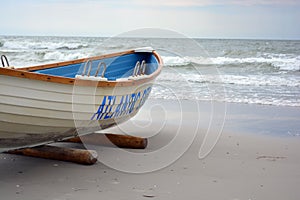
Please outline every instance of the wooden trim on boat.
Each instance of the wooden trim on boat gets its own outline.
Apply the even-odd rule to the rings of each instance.
[[[104,55],[96,56],[87,58],[83,58],[74,60],[61,62],[48,64],[36,66],[31,67],[19,68],[18,69],[18,70],[31,71],[46,69],[54,68],[56,67],[68,65],[80,63],[86,62],[88,60],[96,60],[108,58],[130,54],[134,53],[134,50],[130,50],[122,52],[108,54]]]
[[[4,75],[35,80],[51,82],[56,83],[74,85],[74,84],[82,86],[112,87],[125,86],[132,86],[141,84],[146,83],[156,78],[160,73],[163,65],[163,61],[156,51],[153,51],[154,56],[157,58],[159,66],[157,70],[146,78],[137,80],[112,81],[99,81],[95,86],[95,81],[89,80],[81,80],[79,79],[62,77],[35,73],[31,71],[37,70],[57,67],[67,65],[81,63],[87,60],[95,60],[107,58],[124,55],[134,53],[134,50],[127,51],[116,53],[86,58],[69,61],[62,62],[31,67],[11,69],[12,68],[0,68],[0,75]]]

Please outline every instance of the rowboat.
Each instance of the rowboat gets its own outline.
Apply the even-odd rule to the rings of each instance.
[[[141,48],[110,54],[55,63],[29,67],[18,68],[10,67],[5,56],[1,58],[3,66],[0,71],[0,152],[27,147],[31,147],[49,143],[87,134],[108,128],[117,124],[124,122],[134,116],[144,104],[150,93],[155,79],[161,71],[162,67],[162,59],[156,51],[149,47],[147,48]]]

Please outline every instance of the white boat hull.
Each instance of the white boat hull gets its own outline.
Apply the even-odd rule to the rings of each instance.
[[[110,127],[116,124],[127,120],[136,114],[147,98],[150,92],[153,82],[151,81],[141,85],[136,86],[118,87],[102,87],[82,86],[62,84],[48,82],[0,75],[0,151],[5,151],[12,149],[39,145],[93,132],[99,130]]]

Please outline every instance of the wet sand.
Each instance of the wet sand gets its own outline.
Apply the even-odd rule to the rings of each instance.
[[[146,150],[121,150],[117,148],[86,146],[97,150],[99,157],[99,162],[92,166],[86,166],[64,162],[4,154],[0,154],[0,189],[1,199],[45,199],[49,200],[70,199],[191,199],[298,199],[300,195],[299,187],[300,183],[300,120],[300,108],[267,106],[239,104],[232,104],[201,102],[194,102],[185,100],[181,102],[150,100],[140,114],[131,121],[123,125],[107,130],[107,132],[120,133],[149,137],[149,144]],[[66,144],[59,144],[66,146],[75,146]]]

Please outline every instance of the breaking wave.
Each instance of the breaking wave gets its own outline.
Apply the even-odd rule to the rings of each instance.
[[[295,106],[300,106],[300,41],[250,41],[244,40],[198,40],[206,51],[206,53],[193,52],[188,46],[184,47],[185,41],[180,41],[180,39],[163,41],[153,39],[125,38],[111,39],[107,42],[105,38],[71,37],[35,37],[13,36],[0,36],[0,54],[4,54],[8,57],[10,64],[16,67],[23,67],[82,58],[146,46],[151,46],[158,50],[167,48],[167,51],[161,53],[165,66],[157,81],[160,84],[166,85],[175,92],[169,94],[168,90],[153,88],[152,98],[162,98],[169,99],[176,98],[198,100],[223,100],[227,102],[251,103],[272,105]],[[173,47],[180,48],[180,56],[175,56],[171,53]],[[224,91],[226,91],[226,95],[224,98]],[[189,86],[192,90],[188,91]],[[221,87],[220,91],[216,90]]]
[[[266,66],[272,66],[276,69],[287,71],[300,71],[300,56],[281,54],[268,54],[267,56],[259,57],[245,57],[241,58],[227,57],[192,57],[184,56],[186,57],[172,56],[162,56],[165,66],[185,66],[190,64],[203,65],[213,65],[217,66],[232,65],[232,66],[237,65],[243,68],[243,64],[252,64],[254,68],[257,65],[266,64]]]
[[[5,48],[9,49],[28,50],[56,50],[54,49],[61,50],[75,50],[84,48],[88,48],[88,44],[75,43],[61,42],[53,42],[37,41],[33,42],[23,41],[8,41],[3,44],[1,43]]]

